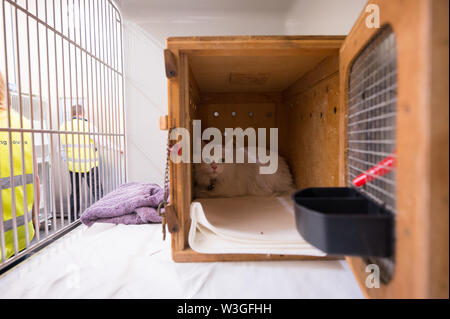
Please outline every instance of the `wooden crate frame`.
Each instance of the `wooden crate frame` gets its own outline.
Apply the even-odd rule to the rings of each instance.
[[[191,123],[191,115],[189,111],[189,88],[187,84],[189,80],[188,55],[246,55],[250,56],[259,55],[292,55],[322,53],[336,54],[341,46],[345,37],[341,36],[233,36],[231,37],[176,37],[167,39],[167,49],[172,52],[178,73],[178,76],[170,78],[168,82],[169,90],[169,127],[183,127],[188,128]],[[308,260],[341,259],[340,257],[329,257],[253,254],[203,254],[195,252],[189,247],[187,238],[190,224],[189,210],[192,196],[191,189],[182,186],[191,183],[192,178],[189,164],[182,163],[176,164],[170,163],[171,181],[171,193],[172,203],[175,207],[180,224],[180,228],[178,232],[172,234],[172,256],[174,261],[179,262],[243,261],[278,260]]]

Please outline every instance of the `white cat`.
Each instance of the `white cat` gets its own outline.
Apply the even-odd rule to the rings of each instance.
[[[293,183],[293,179],[287,163],[284,158],[278,155],[278,170],[273,174],[260,174],[260,166],[265,165],[258,161],[255,163],[224,163],[224,157],[217,162],[194,164],[194,174],[195,182],[194,193],[196,198],[215,197],[231,197],[248,195],[261,196],[268,196],[294,193],[295,189]],[[248,155],[247,149],[244,150],[246,160]]]

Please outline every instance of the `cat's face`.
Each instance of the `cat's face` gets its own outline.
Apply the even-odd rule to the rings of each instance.
[[[196,173],[201,175],[206,176],[211,179],[217,178],[219,175],[223,173],[225,168],[224,159],[222,158],[217,161],[211,161],[207,159],[206,159],[201,163],[195,164],[195,167]]]

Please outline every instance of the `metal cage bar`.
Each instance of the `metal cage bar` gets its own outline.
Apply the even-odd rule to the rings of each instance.
[[[80,214],[104,195],[127,181],[123,74],[122,22],[120,13],[111,0],[1,0],[0,24],[3,30],[0,34],[0,70],[5,82],[0,103],[0,162],[0,245],[1,251],[0,270],[4,269],[71,229],[79,225]],[[27,211],[31,205],[32,212]]]

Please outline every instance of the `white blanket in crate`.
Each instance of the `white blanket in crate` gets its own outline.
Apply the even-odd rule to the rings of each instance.
[[[191,204],[191,226],[189,234],[189,244],[193,250],[203,253],[244,253],[325,256],[323,252],[307,243],[298,232],[296,228],[292,202],[288,196],[276,197],[266,197],[244,196],[231,198],[206,198],[198,199]]]

